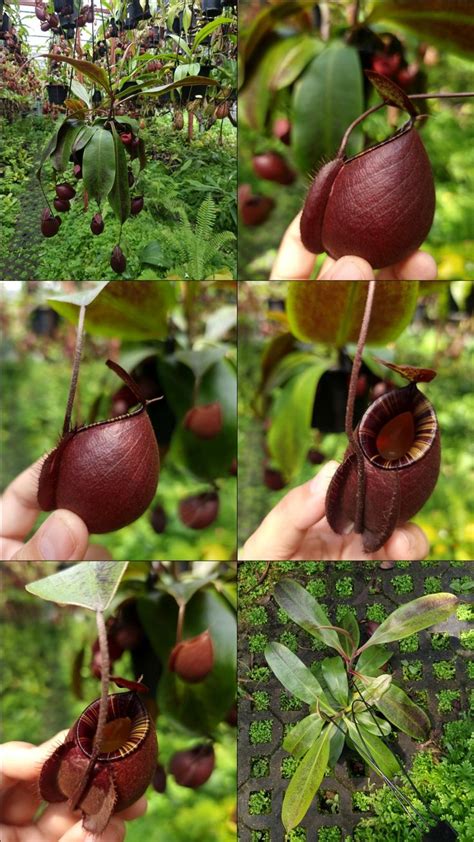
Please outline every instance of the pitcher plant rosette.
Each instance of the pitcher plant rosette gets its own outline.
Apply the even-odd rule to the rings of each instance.
[[[427,740],[432,725],[425,711],[412,701],[385,670],[392,653],[385,644],[400,640],[448,619],[456,610],[460,600],[452,593],[437,593],[420,597],[396,609],[378,627],[364,644],[360,646],[360,628],[353,614],[347,612],[339,626],[333,626],[321,605],[299,584],[289,579],[282,579],[275,588],[274,597],[281,609],[296,623],[317,641],[336,651],[337,656],[324,658],[310,669],[290,649],[278,642],[268,643],[265,652],[267,663],[286,690],[309,706],[309,714],[294,725],[283,741],[283,748],[299,762],[283,798],[282,819],[287,834],[301,822],[309,808],[327,770],[333,768],[339,759],[346,744],[393,789],[398,792],[392,777],[405,773],[402,762],[386,741],[396,728],[416,740]],[[427,817],[409,803],[411,817],[422,827]]]

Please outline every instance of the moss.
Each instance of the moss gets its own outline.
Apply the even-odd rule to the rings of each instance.
[[[461,576],[463,577],[453,578],[450,583],[450,588],[454,593],[461,594],[468,594],[474,592],[474,578],[467,576]]]
[[[450,644],[450,635],[447,633],[435,633],[431,635],[431,646],[433,650],[445,650],[449,648]]]
[[[474,629],[471,629],[467,631],[462,631],[460,634],[460,640],[461,646],[465,649],[470,650],[474,650]]]
[[[371,621],[381,623],[387,617],[387,612],[383,605],[379,603],[374,603],[367,607],[366,618]]]
[[[409,660],[401,660],[402,668],[402,673],[404,681],[417,681],[422,679],[423,673],[423,669],[422,662],[419,660],[407,661]]]
[[[269,693],[265,691],[258,690],[253,693],[252,698],[252,706],[255,711],[265,711],[269,709],[270,702],[270,698]]]
[[[252,654],[256,654],[261,653],[264,651],[268,641],[267,635],[262,633],[258,633],[249,636],[248,644],[249,650]]]
[[[313,637],[312,637],[310,642],[310,646],[312,650],[320,652],[326,652],[333,651],[328,647],[327,647],[325,643]]]
[[[251,722],[249,729],[249,737],[250,743],[254,745],[260,744],[271,743],[273,732],[273,719],[263,719]]]
[[[353,564],[353,562],[347,561],[339,561],[337,562],[336,562],[335,566],[338,571],[345,572],[352,572]]]
[[[244,613],[244,619],[248,621],[252,625],[258,626],[267,624],[268,618],[268,614],[266,608],[263,606],[253,606]]]
[[[327,587],[325,581],[319,578],[315,578],[306,585],[306,589],[314,598],[318,599],[325,596],[327,592]]]
[[[453,708],[453,702],[454,702],[460,699],[460,690],[450,690],[444,689],[435,694],[438,702],[438,711],[441,713],[449,713]]]
[[[397,561],[396,564],[397,568],[400,569],[406,569],[410,567],[411,563],[412,562],[406,561]]]
[[[367,812],[371,810],[372,798],[371,794],[361,791],[357,791],[352,794],[352,805],[354,812]]]
[[[270,842],[270,835],[268,830],[251,830],[251,842]]]
[[[300,568],[307,574],[324,573],[324,569],[325,565],[324,562],[318,561],[309,561],[301,563]]]
[[[399,649],[401,653],[410,653],[418,651],[419,647],[419,637],[417,632],[404,639],[399,642]]]
[[[279,608],[278,609],[277,614],[278,620],[280,624],[285,625],[289,622],[290,619],[288,615],[283,609]]]
[[[322,827],[319,831],[318,838],[318,842],[341,842],[342,838],[341,830],[337,827]]]
[[[381,577],[375,577],[377,578],[370,577],[369,582],[369,594],[376,594],[382,592],[382,581]]]
[[[469,679],[474,680],[474,661],[468,661],[466,665],[467,675]]]
[[[442,588],[442,581],[441,577],[431,576],[427,576],[424,581],[424,594],[430,594],[440,592]]]
[[[392,578],[392,585],[396,593],[400,595],[410,593],[413,591],[413,579],[411,575],[407,574],[403,574]]]
[[[249,815],[266,815],[271,813],[271,791],[267,790],[260,790],[249,794]]]
[[[285,629],[280,635],[279,639],[280,643],[284,645],[294,653],[296,653],[298,646],[298,640],[295,634]]]
[[[247,678],[253,681],[264,683],[269,682],[271,673],[269,668],[265,666],[253,666],[247,673]]]
[[[353,593],[354,588],[353,581],[351,577],[344,577],[337,580],[335,586],[335,590],[337,595],[341,597],[346,598],[350,597]]]
[[[295,772],[298,765],[298,762],[296,758],[292,756],[282,758],[281,767],[281,777],[285,779],[291,778]]]
[[[462,622],[467,622],[474,621],[474,605],[463,604],[458,607],[456,613],[458,619]]]
[[[253,757],[251,760],[251,777],[256,778],[263,777],[267,777],[270,772],[270,761],[268,757]]]
[[[302,706],[302,702],[294,696],[290,694],[285,691],[281,691],[280,696],[280,709],[283,711],[297,711],[301,710]]]
[[[290,831],[286,838],[287,842],[306,842],[307,837],[305,829],[298,827]]]
[[[454,660],[442,660],[433,663],[432,668],[434,676],[439,680],[454,680],[456,673],[456,669]]]

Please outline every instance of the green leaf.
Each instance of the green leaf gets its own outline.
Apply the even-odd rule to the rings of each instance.
[[[372,10],[366,21],[366,26],[382,20],[394,21],[400,26],[414,33],[418,39],[439,45],[465,54],[472,58],[472,45],[474,41],[474,16],[472,0],[458,0],[454,3],[441,3],[436,0],[379,0],[373,6]]]
[[[384,736],[388,736],[391,732],[391,728],[390,723],[380,717],[377,716],[372,712],[366,710],[357,711],[356,717],[358,724],[363,726],[368,732],[376,736],[380,736],[381,732]]]
[[[193,51],[213,32],[220,26],[229,23],[233,23],[233,18],[221,15],[208,23],[206,25],[199,29],[194,38],[192,46]]]
[[[45,162],[57,148],[59,136],[66,123],[69,123],[69,119],[67,116],[61,118],[56,124],[53,132],[50,136],[46,144],[43,148],[40,158],[40,162],[35,176],[39,179],[41,174],[41,169]]]
[[[116,161],[114,139],[110,131],[96,126],[94,133],[85,147],[82,164],[84,185],[90,197],[94,199],[100,204],[108,195],[114,183],[116,175]]]
[[[313,363],[304,370],[293,377],[277,395],[272,408],[271,417],[272,421],[267,441],[272,459],[283,474],[286,480],[290,480],[299,473],[304,464],[308,447],[308,440],[316,385],[325,365]]]
[[[340,348],[349,342],[357,342],[361,326],[368,288],[367,282],[357,283],[342,281],[335,285],[332,281],[315,281],[308,284],[289,284],[287,296],[287,313],[291,332],[303,342],[324,342]],[[396,285],[389,281],[379,281],[376,286],[367,343],[375,345],[394,341],[411,321],[415,311],[419,291],[418,282],[399,281]]]
[[[78,133],[75,138],[72,148],[74,152],[78,152],[85,147],[93,135],[94,133],[95,127],[89,126],[83,126]]]
[[[305,34],[300,34],[285,39],[286,47],[286,52],[282,55],[279,63],[275,65],[269,77],[269,86],[271,91],[278,91],[293,84],[304,69],[314,58],[321,50],[321,40]]]
[[[80,73],[84,75],[105,90],[110,95],[111,90],[106,71],[102,68],[90,62],[72,58],[63,55],[49,54],[40,56],[55,62],[64,62],[75,68]]]
[[[199,684],[187,684],[166,668],[171,650],[175,644],[178,607],[174,599],[166,594],[151,594],[138,600],[139,617],[153,648],[165,667],[159,686],[158,702],[160,710],[170,719],[202,738],[203,734],[212,734],[226,716],[235,701],[236,687],[236,642],[237,630],[235,613],[226,599],[211,588],[205,588],[196,593],[187,604],[183,632],[183,640],[195,636],[209,628],[214,648],[214,665],[210,674]]]
[[[343,749],[346,737],[346,732],[347,730],[344,721],[340,720],[330,740],[330,746],[328,764],[328,768],[333,769],[339,759]]]
[[[377,645],[362,652],[356,663],[356,668],[357,672],[374,677],[378,675],[381,667],[385,665],[392,656],[392,653],[387,649],[385,647]]]
[[[185,350],[176,352],[175,357],[178,361],[190,368],[196,379],[200,379],[208,370],[225,356],[226,349],[223,345],[219,347],[209,347],[198,350]]]
[[[322,674],[331,694],[341,706],[346,706],[348,702],[348,697],[349,693],[346,669],[343,661],[340,655],[323,659],[321,663]]]
[[[170,257],[163,253],[161,245],[158,241],[152,241],[143,248],[140,253],[140,260],[142,265],[147,265],[165,268],[170,267],[172,264]]]
[[[323,158],[328,159],[334,157],[346,129],[363,111],[363,87],[361,66],[357,51],[352,47],[337,43],[333,43],[314,58],[296,85],[294,91],[292,134],[292,146],[294,153],[294,159],[299,169],[305,174],[312,174]],[[352,155],[362,150],[362,133],[359,128],[352,132],[348,143],[347,154]]]
[[[356,684],[363,697],[365,704],[359,698],[357,694],[354,694],[354,698],[356,702],[358,701],[365,709],[366,705],[374,704],[381,698],[382,698],[389,688],[392,681],[392,676],[389,674],[384,674],[374,678],[365,676],[361,676],[360,680],[357,681]]]
[[[180,580],[175,580],[171,575],[167,576],[163,575],[157,587],[174,598],[178,604],[182,603],[187,604],[195,594],[204,587],[214,581],[218,575],[218,571],[216,571],[205,577],[188,576],[188,577],[183,576]]]
[[[329,724],[322,733],[300,763],[293,776],[285,793],[282,808],[282,821],[287,832],[296,827],[306,814],[320,785],[327,767],[329,756],[329,742],[335,727]]]
[[[310,749],[312,744],[319,736],[325,722],[318,713],[313,713],[299,721],[289,732],[285,738],[282,745],[283,749],[297,758],[301,757]]]
[[[73,78],[71,84],[71,89],[75,96],[83,102],[89,109],[91,106],[91,100],[90,95],[87,89],[77,80]]]
[[[340,627],[349,633],[350,637],[340,632],[337,632],[342,648],[347,655],[351,657],[357,649],[360,641],[360,629],[357,621],[351,611],[345,614],[340,623]]]
[[[350,738],[356,749],[364,760],[377,772],[376,765],[378,765],[384,774],[389,778],[393,778],[396,774],[400,774],[400,767],[392,752],[388,749],[380,738],[370,733],[363,725],[359,725],[360,737],[356,727],[352,721],[346,717],[345,720]]]
[[[115,594],[129,562],[98,561],[100,562],[80,562],[67,569],[25,586],[27,591],[46,600],[68,605],[76,605],[92,610],[106,610]]]
[[[378,709],[383,715],[399,729],[415,739],[427,739],[430,731],[431,724],[427,715],[419,706],[415,704],[403,690],[393,683],[392,684],[382,698],[375,702]]]
[[[176,300],[174,282],[164,280],[158,284],[145,284],[138,281],[114,281],[112,282],[101,282],[102,286],[98,289],[84,291],[83,295],[94,294],[93,300],[88,304],[85,323],[87,332],[94,335],[117,337],[131,340],[148,339],[164,339],[168,334],[168,315]],[[76,293],[53,297],[48,299],[54,309],[74,324],[77,324],[77,305],[89,302],[79,299],[80,293]]]
[[[195,76],[189,76],[177,81],[163,85],[151,88],[146,88],[141,90],[141,95],[155,95],[159,96],[168,92],[174,89],[178,89],[183,87],[198,86],[210,86],[215,87],[220,84],[215,80],[207,77],[197,75]]]
[[[277,584],[274,591],[274,597],[279,605],[290,617],[297,624],[314,637],[328,646],[343,654],[337,633],[332,628],[321,628],[332,625],[324,611],[316,600],[298,583],[290,579],[282,579]]]
[[[293,653],[285,646],[277,642],[272,642],[267,645],[264,653],[267,663],[283,686],[299,699],[309,704],[317,703],[327,712],[334,712],[327,701],[323,689],[308,667]]]
[[[53,167],[59,173],[63,173],[70,164],[69,160],[72,150],[73,144],[78,134],[82,127],[76,120],[71,120],[64,123],[58,134],[57,146],[51,156]]]
[[[115,150],[115,179],[111,190],[108,196],[109,202],[118,220],[122,223],[129,217],[131,204],[128,177],[128,166],[127,159],[123,144],[114,126],[112,126],[112,133]]]
[[[455,611],[459,603],[458,597],[450,593],[438,593],[424,596],[409,602],[395,610],[379,627],[359,651],[359,653],[374,645],[400,640],[428,627],[442,622],[449,618]]]

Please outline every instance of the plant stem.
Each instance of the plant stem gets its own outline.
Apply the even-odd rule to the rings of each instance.
[[[348,400],[346,406],[345,425],[346,434],[353,445],[353,425],[354,407],[356,395],[357,385],[362,360],[362,356],[366,340],[369,327],[375,291],[376,280],[369,281],[365,307],[356,350],[353,362],[349,386]]]
[[[178,603],[179,608],[178,612],[178,616],[176,634],[176,643],[180,643],[182,639],[183,630],[185,615],[186,608],[186,604],[183,600]]]
[[[63,428],[63,436],[71,430],[71,418],[78,378],[82,351],[84,326],[86,306],[81,304],[77,328],[76,343],[72,374]]]
[[[388,104],[384,99],[382,102],[370,108],[354,120],[345,131],[337,153],[336,157],[343,157],[349,136],[355,127],[361,123],[364,119]],[[425,99],[436,98],[440,99],[449,98],[463,98],[474,97],[474,92],[444,93],[423,93],[407,95],[409,100],[416,99]]]
[[[108,648],[107,633],[103,612],[99,609],[96,614],[97,627],[101,659],[101,694],[98,721],[93,746],[93,758],[97,757],[100,751],[104,727],[106,722],[108,707],[108,696],[110,673],[110,661]]]
[[[364,457],[358,441],[353,432],[354,410],[357,386],[362,360],[362,356],[369,328],[375,290],[376,281],[372,279],[369,283],[363,318],[360,331],[350,379],[348,399],[346,407],[345,426],[346,434],[355,451],[357,462],[357,486],[356,511],[354,525],[354,532],[360,534],[363,530],[364,497],[365,493],[365,476]]]

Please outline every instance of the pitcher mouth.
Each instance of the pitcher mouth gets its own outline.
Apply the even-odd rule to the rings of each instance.
[[[105,747],[109,749],[100,753],[97,761],[108,761],[125,757],[139,747],[147,735],[150,723],[146,709],[139,697],[134,693],[121,693],[109,695],[107,720],[105,728]],[[82,714],[77,724],[76,733],[77,743],[85,755],[89,757],[92,755],[93,741],[96,730],[99,712],[100,700],[95,700]]]
[[[423,458],[430,449],[438,433],[438,423],[433,407],[426,397],[418,390],[413,383],[403,388],[394,390],[378,398],[369,408],[361,420],[358,431],[359,442],[366,457],[374,465],[386,470],[392,470],[407,467]]]

